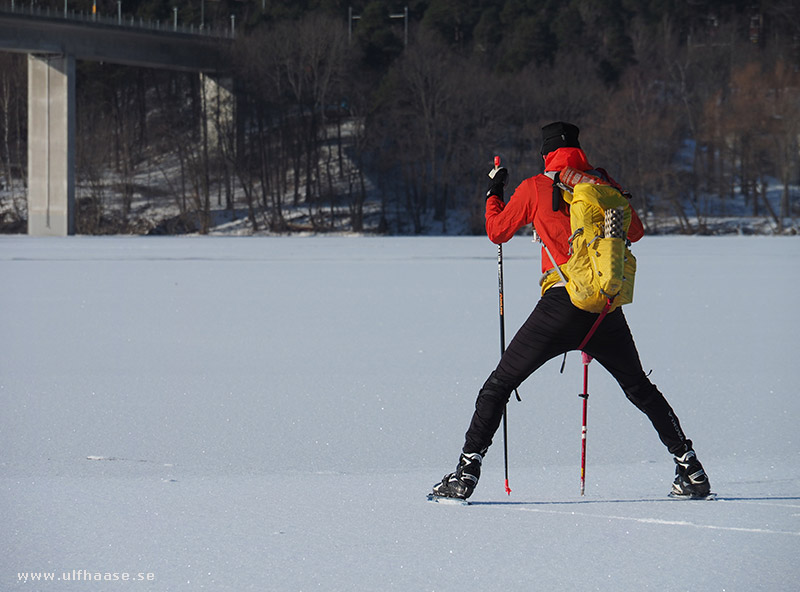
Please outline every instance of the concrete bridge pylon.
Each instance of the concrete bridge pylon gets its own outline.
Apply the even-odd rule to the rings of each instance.
[[[76,118],[75,113],[75,56],[55,54],[28,54],[28,234],[35,236],[64,236],[74,234],[75,220],[75,190],[74,167]]]

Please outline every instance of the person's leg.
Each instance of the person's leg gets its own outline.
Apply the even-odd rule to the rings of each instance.
[[[710,487],[707,476],[693,449],[692,441],[686,438],[676,414],[663,395],[644,373],[629,327],[620,308],[604,320],[596,334],[586,346],[586,352],[593,357],[610,372],[620,385],[628,398],[634,405],[647,415],[663,443],[674,457],[676,465],[676,476],[672,489],[672,495],[680,497],[704,497],[709,495]]]
[[[663,395],[644,373],[636,346],[626,320],[621,309],[617,309],[603,320],[596,333],[586,345],[586,353],[590,355],[612,374],[630,401],[648,417],[662,442],[672,454],[679,454],[691,447],[672,408]]]
[[[444,476],[441,482],[434,486],[432,496],[466,499],[471,495],[479,479],[482,461],[502,420],[503,413],[512,391],[533,372],[551,358],[576,347],[588,330],[596,316],[579,310],[572,306],[565,288],[551,288],[541,298],[529,317],[515,335],[494,371],[485,382],[478,395],[469,427],[465,435],[465,443],[455,471]]]
[[[576,347],[588,331],[596,315],[579,310],[572,305],[565,288],[552,288],[543,295],[530,315],[514,336],[497,366],[479,391],[470,425],[465,435],[464,453],[476,453],[485,454],[502,420],[503,412],[512,392],[529,376],[547,361]]]

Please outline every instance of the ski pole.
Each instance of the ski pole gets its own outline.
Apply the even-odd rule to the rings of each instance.
[[[503,257],[502,244],[498,244],[498,286],[499,308],[500,336],[501,358],[505,352],[504,302],[503,271]],[[504,407],[502,426],[503,430],[504,462],[505,480],[505,490],[508,496],[511,492],[509,484],[508,456],[507,417],[507,403]],[[494,164],[496,169],[500,167],[500,156],[494,156]],[[520,399],[516,388],[514,389],[517,399]]]
[[[586,453],[587,425],[588,401],[588,367],[593,358],[583,350],[586,345],[596,331],[602,321],[608,313],[612,304],[610,297],[587,334],[582,341],[578,348],[581,352],[584,372],[583,373],[583,392],[579,395],[583,400],[582,419],[581,442],[581,480],[580,491],[582,497],[585,493]]]
[[[583,373],[583,393],[579,395],[583,400],[582,420],[581,443],[581,475],[580,494],[584,497],[585,491],[586,455],[587,422],[588,400],[588,367],[593,358],[584,352],[581,352],[584,372]]]
[[[498,247],[498,282],[499,304],[500,338],[501,358],[505,352],[504,304],[503,271],[502,243]],[[507,402],[504,407],[502,422],[503,432],[504,459],[505,481],[505,490],[508,496],[511,492],[509,484],[508,455],[507,416]],[[495,164],[499,165],[499,157],[495,157]]]

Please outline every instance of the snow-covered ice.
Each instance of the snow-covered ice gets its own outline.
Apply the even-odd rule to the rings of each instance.
[[[800,575],[800,442],[798,437],[800,241],[795,238],[648,237],[634,247],[639,263],[635,302],[625,309],[645,367],[677,411],[720,498],[710,503],[668,500],[674,464],[650,425],[597,364],[590,366],[587,492],[579,496],[581,366],[577,352],[569,355],[563,376],[556,359],[520,387],[523,402],[509,404],[510,497],[504,493],[501,434],[486,459],[482,479],[468,508],[424,501],[433,483],[454,468],[477,391],[499,358],[496,248],[484,238],[247,237],[73,237],[57,239],[0,236],[0,590],[420,591],[641,590],[754,592],[796,590]],[[538,298],[539,254],[528,237],[518,236],[505,246],[506,331],[510,338]],[[126,574],[135,581],[101,581]],[[29,580],[51,573],[56,581]]]

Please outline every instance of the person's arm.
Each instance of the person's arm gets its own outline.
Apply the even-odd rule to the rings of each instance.
[[[643,225],[635,210],[631,206],[631,223],[627,234],[628,238],[631,242],[635,242],[641,239],[644,235],[644,230]]]
[[[500,197],[492,195],[487,198],[485,211],[486,231],[488,237],[494,244],[501,244],[510,240],[519,229],[533,220],[532,203],[529,186],[530,180],[526,180],[518,187],[507,203],[503,202]]]

